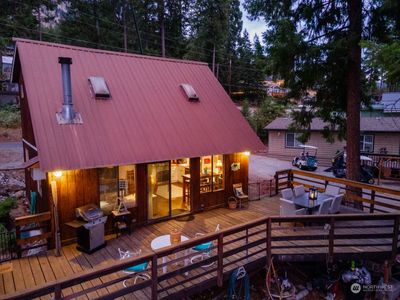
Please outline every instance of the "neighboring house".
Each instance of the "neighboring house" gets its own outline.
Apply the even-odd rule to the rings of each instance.
[[[361,117],[360,127],[361,126],[360,146],[362,152],[366,152],[379,153],[382,148],[386,148],[388,154],[400,154],[400,117]],[[288,127],[292,123],[292,119],[287,117],[277,118],[265,127],[268,132],[268,152],[269,156],[291,160],[295,156],[299,155],[302,150],[298,147],[301,143],[296,139],[298,133],[288,131]],[[335,140],[333,144],[329,143],[323,138],[322,131],[326,124],[320,118],[314,118],[311,124],[311,131],[310,138],[306,144],[318,147],[318,159],[323,163],[328,164],[337,151],[342,151],[347,142]]]
[[[400,92],[391,92],[389,93],[383,93],[379,100],[372,103],[369,108],[365,107],[363,108],[361,114],[363,116],[373,117],[377,117],[400,116]]]
[[[223,206],[233,193],[232,187],[233,183],[242,183],[246,193],[248,182],[248,151],[257,151],[265,148],[205,63],[128,54],[20,39],[16,39],[16,59],[13,71],[13,79],[20,84],[23,139],[26,172],[27,192],[38,193],[37,212],[49,210],[52,199],[50,191],[53,187],[52,182],[56,183],[62,240],[74,239],[75,232],[64,224],[75,219],[75,208],[92,203],[99,206],[107,213],[117,205],[117,198],[122,196],[139,224]],[[72,82],[72,93],[69,89],[68,77]],[[65,71],[61,77],[61,67]]]

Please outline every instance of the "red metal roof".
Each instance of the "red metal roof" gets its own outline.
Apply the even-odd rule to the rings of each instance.
[[[265,148],[205,63],[168,59],[91,49],[29,40],[16,39],[18,57],[23,75],[41,169],[45,171],[60,169],[76,169],[159,161],[213,154],[227,154],[248,150],[257,151]],[[55,113],[61,110],[62,88],[60,66],[57,59],[61,57],[72,57],[71,74],[74,109],[81,114],[84,124],[58,125]],[[91,95],[88,80],[89,76],[104,76],[111,93],[112,100],[94,100]],[[189,102],[180,86],[184,82],[192,85],[200,98],[199,102]]]

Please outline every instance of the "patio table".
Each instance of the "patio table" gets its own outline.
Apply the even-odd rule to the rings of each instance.
[[[324,201],[330,198],[332,198],[333,197],[329,195],[324,193],[318,193],[318,196],[316,200],[312,201],[309,200],[309,193],[304,193],[303,195],[296,197],[292,198],[295,205],[299,206],[308,210],[309,214],[312,214],[312,210],[319,207]]]
[[[171,246],[171,238],[170,234],[166,234],[168,235],[164,235],[154,238],[151,242],[151,246],[152,250],[155,250],[170,246]],[[188,241],[189,239],[187,236],[181,235],[181,242]],[[162,259],[162,263],[165,264],[167,261],[167,257],[163,255]],[[162,267],[164,275],[167,271],[167,266]],[[188,263],[188,259],[185,259],[185,267]],[[187,255],[189,254],[187,253],[186,253],[188,250],[185,251],[185,257]]]

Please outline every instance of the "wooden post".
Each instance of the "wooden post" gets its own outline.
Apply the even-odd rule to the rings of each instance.
[[[272,254],[272,222],[271,218],[268,218],[266,224],[266,252],[267,264],[267,268],[270,266]]]
[[[55,300],[62,299],[62,292],[61,287],[58,283],[56,286],[55,284],[54,291],[54,298]]]
[[[53,206],[53,213],[54,221],[53,219],[54,224],[55,250],[55,256],[61,256],[61,243],[60,230],[58,212],[58,206],[57,208],[58,200],[57,187],[57,183],[54,179],[51,182],[51,190]]]
[[[335,227],[334,217],[331,217],[330,220],[329,237],[329,261],[331,262],[333,261],[334,251],[334,225]]]
[[[384,284],[388,284],[391,279],[391,268],[389,263],[386,259],[384,262]]]
[[[396,216],[394,220],[393,236],[392,245],[392,259],[393,261],[396,257],[397,255],[398,245],[397,247],[398,243],[399,227],[400,221],[399,216]]]
[[[375,192],[376,194],[375,190],[372,190],[371,193],[371,199],[372,203],[370,203],[370,213],[374,213],[374,208],[375,196]]]
[[[277,172],[276,171],[274,178],[275,176],[275,195],[277,195],[279,191],[278,187],[279,183],[279,179],[278,179],[279,177]]]
[[[217,283],[218,287],[222,287],[223,285],[223,233],[220,233],[218,236],[218,248],[217,246],[218,252],[217,271]]]
[[[152,282],[151,295],[151,299],[153,300],[157,300],[158,298],[158,286],[157,261],[157,256],[155,253],[152,258],[151,276]]]

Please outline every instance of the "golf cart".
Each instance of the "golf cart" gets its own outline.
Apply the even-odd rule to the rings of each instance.
[[[303,149],[301,155],[296,157],[292,160],[292,165],[297,167],[303,170],[307,170],[314,171],[317,169],[318,165],[317,156],[317,152],[318,148],[314,146],[306,145],[299,145],[299,147]],[[314,155],[310,155],[308,151],[315,151]]]
[[[346,153],[340,152],[332,161],[332,171],[335,177],[339,178],[343,178],[346,177]],[[374,183],[374,173],[370,166],[369,166],[365,163],[369,162],[372,162],[373,160],[367,156],[361,155],[360,158],[361,162],[360,177],[360,181],[365,183],[372,184]]]

